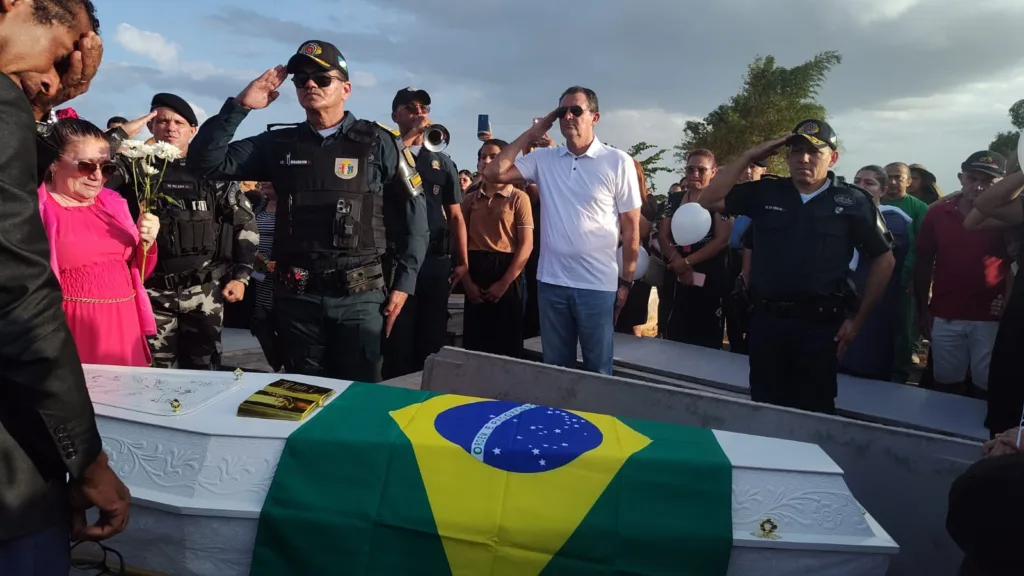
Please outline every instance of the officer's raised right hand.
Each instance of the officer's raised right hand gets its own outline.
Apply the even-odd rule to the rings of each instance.
[[[792,133],[783,137],[770,140],[748,150],[744,155],[747,164],[765,160],[770,157],[776,154],[779,148],[783,146],[792,136]]]
[[[121,129],[126,133],[129,138],[132,138],[141,132],[142,128],[147,125],[149,121],[156,117],[157,113],[156,111],[152,111],[146,115],[121,125]]]
[[[249,84],[236,98],[236,102],[243,107],[250,110],[264,109],[279,97],[278,89],[287,78],[288,74],[285,66],[279,65],[268,70]]]
[[[547,114],[546,116],[537,120],[528,131],[530,135],[529,141],[539,141],[543,139],[551,129],[558,118],[558,109],[556,109]]]

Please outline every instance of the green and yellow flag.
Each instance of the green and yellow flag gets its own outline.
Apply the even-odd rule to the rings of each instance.
[[[356,383],[289,437],[261,515],[251,574],[256,576],[305,575],[386,576],[725,575],[732,546],[731,497],[731,465],[711,431],[526,404]]]

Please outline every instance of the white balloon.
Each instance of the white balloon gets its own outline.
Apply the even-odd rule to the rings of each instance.
[[[633,278],[634,281],[640,280],[645,276],[648,266],[649,258],[648,254],[644,248],[640,246],[639,250],[637,263]],[[617,261],[620,277],[622,276],[623,268],[622,247],[620,246],[617,251]]]
[[[705,237],[711,229],[712,219],[710,212],[695,202],[691,202],[682,205],[672,214],[671,231],[675,245],[684,246],[695,244]]]

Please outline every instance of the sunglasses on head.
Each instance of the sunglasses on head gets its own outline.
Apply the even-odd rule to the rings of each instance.
[[[81,176],[85,177],[93,175],[98,169],[104,178],[108,178],[116,172],[117,168],[115,164],[111,161],[95,162],[83,160],[77,160],[61,155],[64,158],[76,165],[76,167]]]
[[[577,105],[572,105],[574,106],[560,107],[556,109],[556,116],[559,118],[565,118],[567,114],[571,112],[574,117],[578,117],[582,116],[585,111],[582,107]]]
[[[324,88],[330,85],[333,81],[341,79],[326,72],[318,72],[314,73],[295,73],[293,76],[292,81],[297,88],[305,86],[308,81],[311,80],[320,88]]]

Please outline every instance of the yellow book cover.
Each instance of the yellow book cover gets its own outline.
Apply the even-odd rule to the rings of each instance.
[[[264,391],[280,395],[294,397],[312,401],[321,406],[323,405],[324,401],[335,393],[335,390],[319,386],[297,382],[285,379],[281,379],[264,387]]]
[[[240,404],[238,411],[238,416],[288,420],[298,421],[303,419],[319,405],[315,401],[290,396],[282,395],[260,390],[253,394]]]

